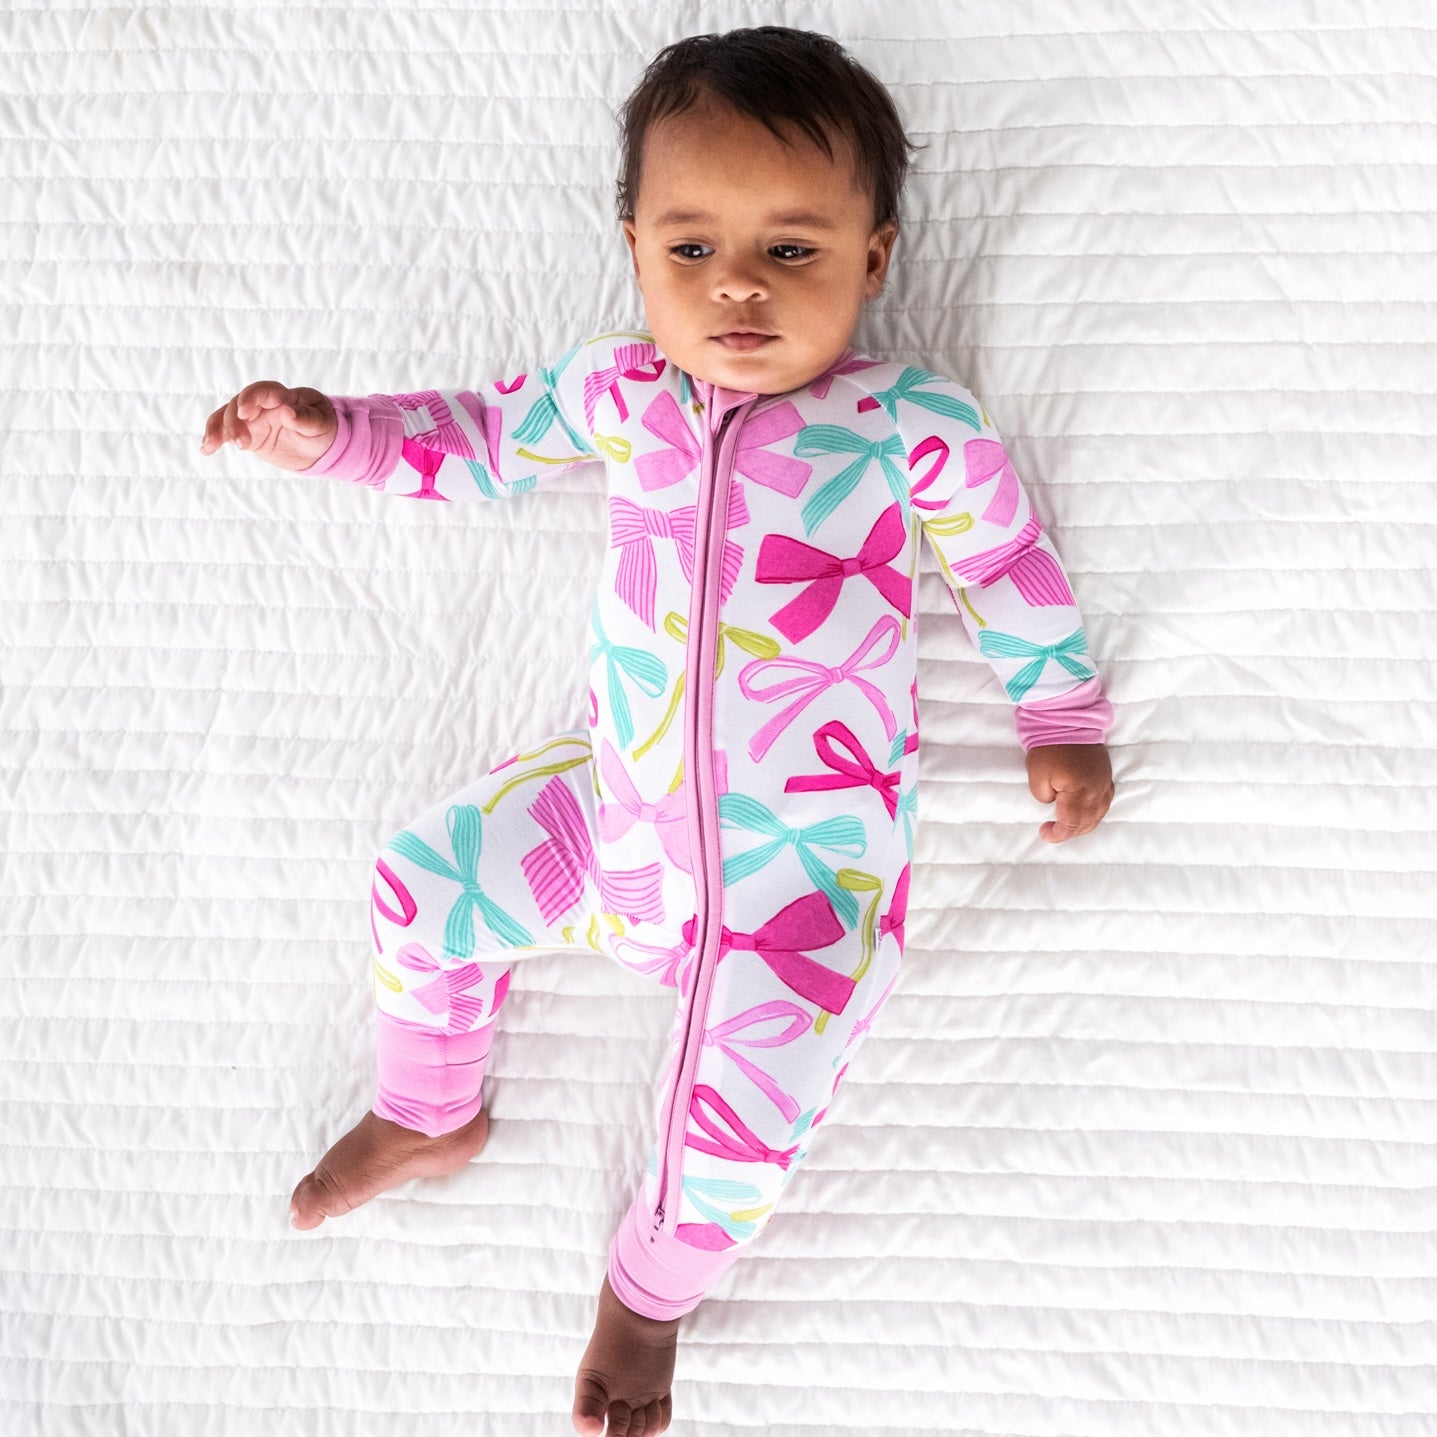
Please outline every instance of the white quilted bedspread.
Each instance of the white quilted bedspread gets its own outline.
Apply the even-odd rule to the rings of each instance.
[[[308,1235],[287,1227],[288,1192],[373,1095],[368,891],[375,852],[396,829],[522,746],[583,720],[585,620],[602,547],[602,474],[589,469],[512,502],[443,508],[196,451],[207,413],[257,377],[360,395],[489,379],[643,314],[611,205],[618,105],[653,52],[682,34],[777,21],[831,32],[890,85],[921,152],[889,286],[856,342],[955,376],[984,400],[1062,550],[1114,706],[1115,806],[1092,836],[1044,845],[1007,702],[926,557],[920,590],[924,756],[905,971],[770,1227],[681,1331],[673,1436],[1429,1437],[1437,1423],[1437,725],[1433,565],[1437,517],[1437,12],[1427,0],[698,3],[42,4],[0,3],[0,833],[0,1432],[21,1436],[559,1437],[615,1225],[640,1174],[673,995],[595,955],[554,952],[518,966],[486,1082],[494,1133],[481,1159],[453,1178],[409,1184]]]

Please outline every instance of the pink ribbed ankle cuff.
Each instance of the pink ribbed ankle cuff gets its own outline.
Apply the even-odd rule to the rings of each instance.
[[[630,1206],[610,1243],[608,1273],[611,1288],[623,1303],[636,1313],[663,1321],[692,1311],[743,1252],[742,1244],[716,1251],[692,1247],[669,1234],[651,1234],[652,1214],[646,1211],[641,1194]]]
[[[434,1138],[457,1129],[476,1117],[482,1106],[482,1081],[495,1030],[495,1021],[469,1033],[449,1034],[399,1019],[380,1011],[377,1015],[377,1094],[371,1110],[379,1116]]]

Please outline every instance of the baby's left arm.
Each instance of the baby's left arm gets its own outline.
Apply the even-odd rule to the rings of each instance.
[[[963,386],[934,374],[907,384],[897,415],[910,463],[913,504],[938,559],[962,622],[1015,704],[1015,725],[1026,754],[1030,790],[1041,802],[1057,804],[1056,818],[1040,825],[1041,838],[1056,843],[1091,831],[1106,813],[1114,793],[1109,755],[1103,746],[1114,717],[1090,655],[1080,613],[1063,565],[1009,458],[1000,434],[979,402]]]

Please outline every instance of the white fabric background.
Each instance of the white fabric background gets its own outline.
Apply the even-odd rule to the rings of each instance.
[[[1046,846],[1006,701],[926,558],[921,587],[923,772],[906,970],[771,1226],[681,1332],[672,1434],[905,1432],[1020,1437],[1418,1437],[1437,1422],[1437,966],[1432,437],[1437,433],[1437,16],[1425,0],[885,3],[212,4],[0,7],[0,780],[4,789],[0,999],[0,1427],[9,1434],[552,1436],[563,1431],[613,1228],[639,1176],[672,997],[595,955],[548,954],[520,966],[486,1079],[494,1135],[481,1159],[451,1179],[412,1184],[306,1236],[287,1228],[288,1192],[373,1095],[368,888],[377,847],[401,825],[519,748],[583,719],[585,619],[602,543],[602,475],[590,470],[504,505],[426,506],[196,448],[208,412],[257,377],[351,394],[456,385],[554,356],[585,333],[643,320],[611,203],[618,105],[653,52],[682,34],[777,21],[831,32],[890,85],[921,153],[889,284],[856,342],[958,377],[985,402],[1064,554],[1111,699],[1117,802],[1094,835]]]

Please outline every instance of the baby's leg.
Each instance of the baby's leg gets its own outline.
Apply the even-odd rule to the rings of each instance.
[[[385,845],[377,861],[371,897],[371,923],[376,952],[372,971],[377,1010],[377,1093],[371,1109],[295,1188],[291,1206],[294,1226],[309,1229],[410,1178],[451,1173],[471,1161],[487,1140],[488,1118],[482,1110],[481,1084],[514,960],[526,953],[575,945],[598,919],[599,899],[591,876],[597,800],[588,732],[573,729],[510,760],[416,818]]]
[[[781,890],[759,878],[780,876],[778,863],[724,890],[723,926],[734,946],[709,960],[713,979],[698,1023],[698,1056],[678,1144],[666,1144],[663,1118],[675,1076],[675,1053],[655,1105],[660,1127],[645,1178],[610,1245],[608,1276],[624,1304],[654,1319],[674,1318],[692,1310],[769,1222],[785,1187],[803,1162],[858,1049],[891,993],[900,969],[908,874],[901,855],[875,853],[877,873],[841,867],[836,884],[852,894],[858,922],[846,930],[823,891]],[[696,1000],[692,972],[686,971],[674,1035],[677,1039]],[[809,877],[794,860],[783,876],[801,885]],[[671,1211],[661,1226],[655,1218],[662,1197]]]

